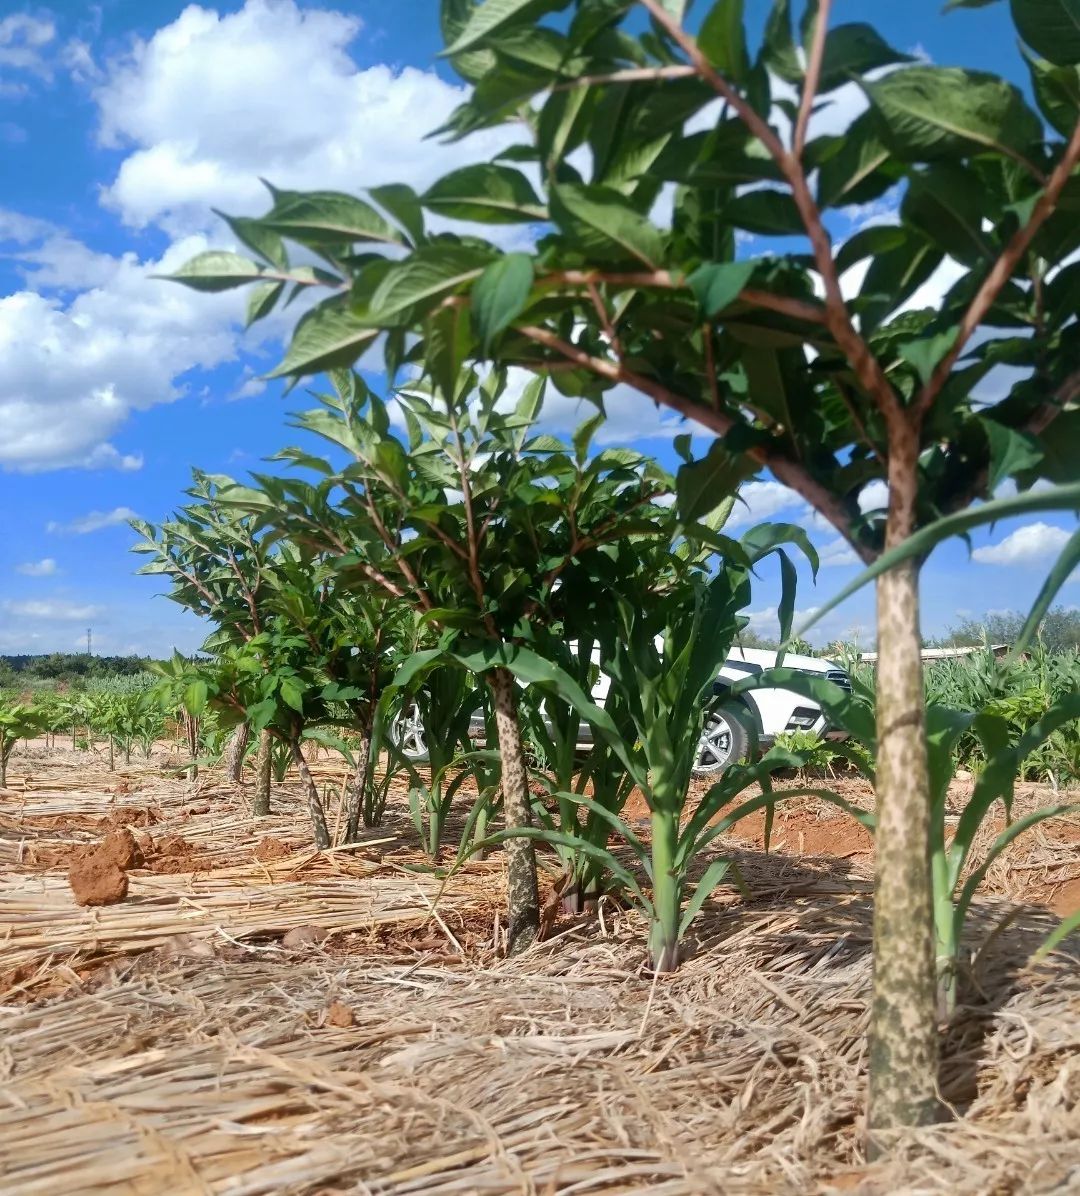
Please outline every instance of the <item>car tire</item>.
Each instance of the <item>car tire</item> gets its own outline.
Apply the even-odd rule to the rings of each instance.
[[[744,760],[748,754],[750,734],[746,724],[747,713],[737,703],[727,702],[712,707],[707,711],[702,736],[698,745],[693,772],[695,777],[707,777],[719,775],[730,765]]]
[[[412,763],[428,763],[429,755],[419,709],[415,702],[408,702],[397,714],[392,721],[389,731],[389,737],[396,748]]]

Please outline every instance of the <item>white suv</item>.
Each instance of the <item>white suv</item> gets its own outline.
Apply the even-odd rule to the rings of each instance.
[[[707,715],[695,770],[698,775],[707,775],[721,770],[732,762],[745,758],[754,746],[767,749],[781,732],[804,731],[822,738],[840,738],[843,734],[830,728],[821,707],[815,702],[786,689],[769,687],[753,690],[733,698],[727,696],[732,684],[776,666],[777,654],[775,650],[733,648],[714,683],[714,702]],[[823,677],[850,692],[851,684],[847,673],[832,661],[786,652],[781,663],[782,667]]]
[[[826,739],[843,737],[831,729],[819,704],[783,688],[768,687],[729,697],[732,684],[776,666],[777,653],[772,650],[733,648],[714,682],[714,696],[708,711],[694,771],[696,775],[706,776],[722,771],[725,767],[771,745],[778,734],[787,731],[805,731]],[[424,729],[414,704],[404,709],[394,720],[390,733],[405,755],[417,762],[427,759]],[[831,661],[786,652],[781,663],[783,667],[824,677],[848,691],[852,687],[847,673]],[[601,673],[591,692],[596,703],[603,706],[611,679]],[[475,715],[470,733],[480,739],[485,733],[483,716]],[[582,746],[591,742],[591,727],[582,723]]]

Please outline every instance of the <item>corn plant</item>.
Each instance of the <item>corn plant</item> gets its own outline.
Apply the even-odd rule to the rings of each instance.
[[[403,695],[402,706],[413,713],[422,731],[425,761],[431,779],[425,779],[416,766],[416,760],[400,744],[388,743],[392,757],[410,779],[408,798],[411,817],[425,851],[435,859],[440,854],[447,819],[455,798],[470,774],[459,757],[468,750],[470,726],[474,712],[482,705],[482,694],[469,674],[459,666],[443,664],[423,673],[421,684]]]
[[[1027,758],[1063,727],[1075,725],[1080,716],[1080,691],[1055,700],[1039,719],[1018,735],[1006,717],[987,711],[975,713],[938,706],[928,709],[928,741],[932,783],[931,850],[940,1001],[946,1013],[955,1007],[961,964],[961,934],[976,892],[992,863],[1019,835],[1044,820],[1076,810],[1073,804],[1051,804],[1038,809],[1013,822],[1011,816],[1015,782]],[[985,764],[965,805],[950,844],[946,842],[946,798],[955,767],[957,742],[969,730],[981,745]],[[983,824],[992,816],[999,802],[1007,824],[972,867],[972,850]]]

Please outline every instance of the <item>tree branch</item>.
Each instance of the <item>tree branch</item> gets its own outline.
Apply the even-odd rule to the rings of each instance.
[[[902,434],[907,415],[875,356],[853,325],[844,300],[832,255],[831,240],[823,224],[800,161],[785,148],[768,124],[710,64],[695,42],[657,0],[639,0],[655,20],[681,48],[702,78],[723,98],[727,100],[751,133],[762,143],[776,162],[789,185],[813,251],[816,265],[824,287],[827,324],[836,342],[847,358],[862,386],[882,412],[890,426]]]
[[[936,399],[968,341],[985,317],[1005,284],[1009,280],[1038,230],[1055,209],[1063,188],[1080,158],[1080,120],[1074,129],[1061,160],[1052,173],[1026,224],[1016,232],[1000,255],[970,304],[963,318],[954,344],[938,364],[916,400],[914,410],[919,419],[923,418]]]
[[[831,4],[831,0],[820,0],[816,17],[814,34],[808,60],[800,106],[794,132],[792,149],[795,156],[801,159],[803,153],[810,115],[819,83],[827,33]]]
[[[538,326],[523,326],[518,330],[530,340],[556,352],[565,358],[611,381],[626,383],[660,404],[708,428],[722,438],[737,422],[724,413],[702,405],[620,365],[591,355]],[[747,449],[748,455],[811,504],[843,537],[867,564],[878,554],[853,536],[851,513],[839,499],[808,473],[803,466],[763,447]]]
[[[694,66],[672,65],[662,67],[630,68],[609,73],[576,78],[565,83],[558,84],[551,88],[552,92],[567,91],[582,87],[638,82],[661,81],[690,77],[697,73]]]
[[[615,273],[590,270],[560,270],[544,275],[539,280],[539,285],[560,284],[589,287],[600,284],[629,287],[653,287],[661,289],[681,289],[687,286],[685,276],[665,270],[642,272]],[[819,325],[826,325],[829,319],[823,306],[749,287],[740,292],[738,298],[747,303]]]

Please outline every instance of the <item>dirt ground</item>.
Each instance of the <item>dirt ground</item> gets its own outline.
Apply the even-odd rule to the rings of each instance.
[[[559,920],[548,940],[514,961],[500,958],[503,871],[499,857],[474,862],[444,883],[417,850],[404,792],[392,792],[384,823],[351,847],[315,853],[296,787],[277,787],[272,816],[252,819],[246,791],[211,773],[194,784],[162,774],[165,752],[113,772],[88,752],[30,750],[12,756],[8,790],[0,790],[0,1185],[2,1193],[626,1193],[1039,1193],[1080,1191],[1080,945],[1075,936],[1039,965],[1029,958],[1060,916],[1080,908],[1080,812],[1022,835],[990,868],[971,930],[964,995],[946,1034],[941,1089],[958,1118],[900,1140],[889,1162],[866,1163],[861,1150],[873,858],[871,838],[851,818],[816,798],[795,798],[776,815],[766,853],[763,815],[753,815],[716,843],[750,887],[749,901],[725,886],[694,920],[685,964],[671,977],[646,972],[642,918],[604,900],[594,915]],[[104,843],[126,891],[106,904],[77,904],[77,873]],[[1057,799],[1035,786],[1019,786],[1016,814]],[[866,785],[846,779],[829,783],[855,805],[872,801]],[[320,787],[339,784],[338,768],[326,759],[315,767]],[[969,788],[949,794],[957,814]]]

